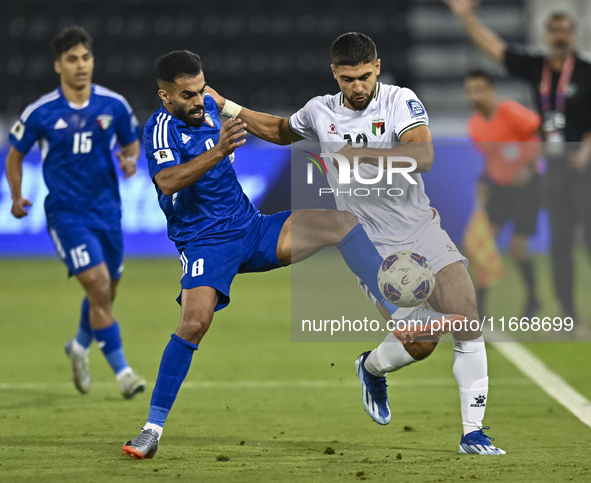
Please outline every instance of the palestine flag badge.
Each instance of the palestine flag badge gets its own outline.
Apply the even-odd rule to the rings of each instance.
[[[373,119],[372,122],[372,134],[377,137],[381,137],[385,132],[385,119]]]

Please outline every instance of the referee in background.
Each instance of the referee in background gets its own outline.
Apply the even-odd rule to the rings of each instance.
[[[556,12],[549,16],[546,25],[546,39],[550,52],[546,54],[508,45],[493,32],[482,24],[474,12],[476,3],[472,0],[444,0],[462,23],[469,37],[488,57],[507,68],[509,72],[530,82],[536,94],[537,107],[542,119],[542,133],[546,146],[548,165],[546,182],[547,192],[547,208],[550,216],[552,240],[551,249],[555,290],[561,305],[562,316],[575,317],[573,298],[573,250],[576,221],[583,223],[586,247],[591,252],[591,64],[575,51],[576,31],[575,20],[568,13]]]
[[[530,319],[536,316],[539,307],[535,287],[534,266],[528,252],[527,242],[529,237],[535,233],[540,202],[539,177],[537,170],[540,147],[538,134],[541,120],[539,115],[514,101],[496,99],[496,91],[492,76],[484,70],[476,69],[465,75],[464,86],[467,99],[474,109],[474,113],[468,122],[469,137],[479,151],[485,156],[484,171],[478,184],[478,195],[488,215],[495,237],[497,237],[506,222],[510,220],[514,223],[510,246],[511,257],[520,270],[526,290],[526,304],[522,316]],[[479,314],[483,315],[487,313],[485,309],[486,285],[476,279]]]

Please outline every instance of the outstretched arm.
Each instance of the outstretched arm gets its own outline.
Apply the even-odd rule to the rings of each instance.
[[[266,141],[276,144],[283,145],[287,145],[300,140],[303,138],[292,131],[289,125],[289,118],[283,118],[264,113],[257,112],[234,104],[237,111],[232,113],[234,118],[239,115],[241,120],[247,124],[246,131]],[[226,99],[221,96],[213,89],[207,85],[207,91],[215,100],[221,113],[226,114],[224,110],[226,107]]]
[[[452,11],[461,21],[469,37],[479,49],[494,61],[502,65],[504,64],[505,58],[506,44],[499,36],[483,24],[476,15],[474,11],[476,6],[475,0],[442,0],[449,6]]]
[[[25,155],[13,147],[11,147],[6,158],[6,174],[10,189],[13,202],[11,210],[12,215],[17,218],[21,218],[27,216],[28,212],[26,208],[32,206],[31,201],[25,198],[23,198],[21,190],[22,182],[22,166]]]

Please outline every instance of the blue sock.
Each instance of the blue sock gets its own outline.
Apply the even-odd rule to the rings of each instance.
[[[87,298],[85,297],[82,302],[80,318],[79,326],[77,334],[75,338],[79,344],[85,348],[89,348],[92,343],[93,337],[92,330],[90,325],[89,314],[89,303]]]
[[[352,272],[360,278],[367,286],[371,292],[390,314],[394,313],[398,308],[387,301],[380,291],[377,281],[377,274],[383,259],[379,254],[373,243],[368,237],[361,224],[357,224],[339,243],[337,247],[340,251],[343,258]]]
[[[104,355],[115,374],[117,374],[128,367],[128,365],[124,353],[120,333],[119,325],[116,320],[112,325],[106,328],[93,330],[93,334]]]
[[[179,337],[175,334],[171,334],[171,339],[165,349],[163,354],[155,387],[152,394],[148,422],[156,425],[163,426],[176,398],[181,385],[187,374],[191,364],[193,352],[198,349],[198,345],[193,344]]]

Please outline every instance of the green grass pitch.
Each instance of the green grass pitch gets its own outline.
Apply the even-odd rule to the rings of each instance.
[[[82,397],[71,384],[69,363],[62,351],[63,342],[74,335],[82,292],[75,280],[66,280],[64,266],[56,260],[0,260],[0,482],[148,482],[163,481],[251,482],[284,481],[317,482],[396,481],[406,482],[451,481],[591,481],[591,430],[542,391],[490,346],[488,350],[490,383],[489,406],[485,423],[492,426],[491,434],[508,454],[497,458],[457,454],[461,428],[458,391],[452,373],[452,344],[442,343],[430,358],[389,377],[393,421],[386,427],[377,426],[363,410],[353,363],[359,353],[374,346],[360,343],[291,343],[290,338],[290,270],[286,269],[267,273],[238,276],[232,289],[232,305],[216,315],[210,330],[193,360],[193,365],[166,425],[159,452],[153,460],[135,461],[121,455],[121,444],[138,433],[135,428],[144,424],[161,354],[178,321],[180,311],[175,302],[180,272],[178,260],[128,260],[115,307],[130,364],[150,381],[147,392],[130,401],[122,400],[113,378],[96,345],[90,351],[94,385],[90,394]],[[591,344],[585,343],[546,343],[527,346],[586,397],[591,399],[590,368]],[[498,291],[490,295],[493,305],[499,296]]]

